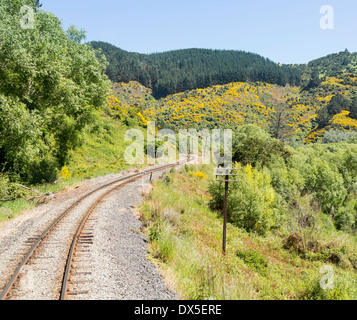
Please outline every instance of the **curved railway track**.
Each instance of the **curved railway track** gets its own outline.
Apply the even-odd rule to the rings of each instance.
[[[28,264],[41,244],[43,244],[49,236],[66,216],[84,200],[88,198],[97,192],[106,188],[113,186],[113,187],[106,191],[91,204],[90,208],[86,210],[79,220],[78,226],[74,235],[72,234],[68,236],[73,240],[68,251],[66,265],[64,269],[59,299],[64,301],[70,293],[68,287],[74,262],[74,258],[79,246],[91,243],[93,235],[84,231],[85,226],[91,214],[101,201],[112,192],[127,184],[138,180],[145,175],[152,174],[156,172],[159,172],[184,163],[185,162],[177,162],[175,163],[161,166],[126,176],[99,187],[83,196],[62,212],[47,226],[40,236],[35,238],[34,242],[17,267],[13,272],[11,277],[3,289],[0,294],[0,300],[4,300],[8,298],[16,283],[24,266]]]

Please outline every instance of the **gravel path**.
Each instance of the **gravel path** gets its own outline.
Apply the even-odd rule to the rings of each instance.
[[[91,231],[94,235],[93,244],[89,246],[91,252],[84,255],[78,265],[81,271],[85,272],[85,268],[81,270],[80,266],[91,266],[89,274],[72,277],[70,280],[79,281],[71,286],[73,291],[88,291],[88,293],[71,297],[71,299],[111,300],[115,299],[132,300],[156,300],[177,299],[176,295],[169,290],[153,265],[146,257],[148,253],[146,238],[138,232],[142,223],[136,218],[133,206],[141,201],[142,187],[142,182],[138,181],[125,186],[109,195],[96,209],[91,216],[93,220]],[[144,189],[149,186],[145,182]]]
[[[72,284],[69,290],[78,291],[85,291],[87,294],[71,295],[69,299],[92,299],[103,300],[126,299],[134,300],[155,299],[178,299],[177,295],[168,288],[154,266],[146,257],[148,253],[146,237],[135,231],[140,229],[141,223],[134,215],[133,206],[142,202],[142,190],[150,188],[149,182],[141,179],[113,192],[101,202],[92,215],[86,231],[93,233],[93,241],[85,251],[77,257],[78,273],[71,276]],[[43,299],[47,300],[58,299],[65,259],[67,254],[71,239],[67,239],[66,234],[70,228],[75,229],[80,216],[101,193],[109,189],[104,189],[85,200],[64,220],[41,246],[35,256],[22,270],[16,288],[10,297],[12,299]],[[87,180],[77,188],[57,195],[57,199],[23,214],[15,219],[2,225],[0,229],[0,289],[4,287],[12,272],[31,245],[31,238],[39,236],[47,225],[62,211],[82,196],[97,187],[121,177],[123,173]],[[157,178],[161,173],[154,173],[153,178]]]

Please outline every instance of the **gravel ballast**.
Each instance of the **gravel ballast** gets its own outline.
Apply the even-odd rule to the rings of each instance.
[[[140,233],[141,223],[136,217],[134,208],[142,201],[143,188],[147,190],[150,186],[148,175],[136,181],[124,186],[110,193],[94,210],[86,227],[86,232],[90,232],[93,236],[91,243],[85,246],[83,252],[76,257],[76,266],[75,273],[71,275],[71,282],[69,290],[75,294],[68,296],[68,299],[93,300],[153,300],[178,299],[177,295],[169,289],[151,261],[147,260],[148,250],[147,238]],[[79,205],[73,211],[58,227],[41,246],[29,263],[22,270],[15,289],[8,298],[13,299],[32,300],[30,299],[51,300],[58,299],[59,289],[66,258],[71,241],[66,234],[67,230],[75,228],[82,212],[105,191],[109,189],[105,189],[100,192],[96,193]],[[0,229],[0,289],[4,287],[14,269],[29,248],[29,239],[40,235],[46,226],[62,211],[88,192],[123,175],[123,173],[86,181],[80,187],[59,195],[57,199],[33,209],[2,225]],[[153,180],[157,178],[163,171],[153,174]]]

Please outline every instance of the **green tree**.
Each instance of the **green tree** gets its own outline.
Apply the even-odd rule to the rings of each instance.
[[[318,113],[318,117],[317,121],[320,128],[327,126],[334,115],[341,113],[342,110],[350,110],[350,101],[347,99],[341,94],[336,94],[331,100],[328,105],[320,109]]]
[[[101,49],[110,63],[108,67],[107,73],[113,81],[122,81],[127,82],[133,80],[153,89],[153,94],[157,99],[178,92],[220,84],[243,81],[261,81],[283,85],[287,83],[299,86],[301,78],[300,70],[291,66],[282,66],[255,54],[241,51],[230,51],[202,49],[185,49],[147,55],[127,52],[110,44],[102,42],[92,42],[91,45],[95,48]]]
[[[237,129],[234,135],[232,148],[233,154],[232,160],[240,163],[244,165],[251,164],[254,166],[268,166],[274,157],[281,157],[287,163],[293,154],[284,144],[284,143],[276,139],[272,139],[265,131],[254,125],[247,125]]]
[[[353,99],[349,109],[350,113],[349,116],[352,118],[357,119],[357,96],[355,96],[354,99]]]
[[[348,110],[350,106],[350,101],[343,96],[342,94],[336,94],[331,100],[327,107],[328,113],[331,118],[335,115],[341,113],[342,110]]]
[[[84,40],[86,39],[86,32],[84,29],[80,29],[80,30],[75,27],[77,26],[72,25],[68,28],[67,32],[69,39],[70,39],[78,43],[80,43]]]
[[[338,171],[337,167],[331,163],[323,159],[315,158],[311,164],[306,168],[305,174],[306,186],[314,195],[318,199],[321,204],[322,210],[326,213],[334,215],[342,204],[346,196],[347,192],[344,186],[344,180],[342,176]]]
[[[38,9],[42,7],[42,3],[41,5],[40,0],[35,0],[34,3],[34,7]]]
[[[19,121],[15,122],[17,141],[11,132],[12,127],[1,126],[2,141],[0,151],[0,158],[2,163],[6,163],[6,168],[21,173],[22,177],[36,183],[38,179],[29,173],[30,164],[23,155],[25,148],[29,159],[35,159],[38,166],[44,161],[49,164],[41,167],[50,169],[51,174],[44,174],[45,180],[52,180],[54,167],[61,167],[65,162],[69,151],[78,145],[81,132],[85,126],[93,120],[93,111],[105,104],[110,87],[110,83],[105,73],[107,63],[105,58],[87,44],[80,43],[83,38],[84,33],[72,27],[68,34],[62,27],[60,20],[52,14],[39,9],[40,3],[28,0],[1,0],[0,13],[0,96],[0,106],[2,110],[7,110],[11,107],[18,111]],[[38,9],[35,15],[34,29],[22,29],[19,22],[21,18],[20,9],[23,5],[36,5]],[[9,113],[4,113],[2,118],[9,117],[2,123],[7,123],[11,118]]]

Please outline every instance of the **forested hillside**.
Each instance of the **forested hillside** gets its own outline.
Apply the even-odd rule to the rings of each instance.
[[[112,81],[121,82],[137,81],[143,85],[152,89],[155,98],[160,98],[172,94],[198,88],[205,88],[214,85],[221,85],[233,82],[260,81],[285,86],[286,84],[299,85],[301,78],[300,72],[296,67],[282,66],[277,64],[256,54],[241,51],[223,50],[193,49],[178,50],[148,55],[128,52],[104,42],[91,42],[93,48],[102,50],[109,62],[107,73]]]
[[[335,76],[341,73],[357,73],[357,53],[351,53],[347,50],[337,53],[328,55],[324,57],[310,61],[307,65],[308,69],[316,70],[320,76]]]
[[[306,90],[296,87],[285,87],[263,83],[244,83],[240,82],[214,86],[203,89],[198,89],[175,94],[157,100],[152,97],[152,91],[136,82],[122,83],[115,84],[115,92],[118,99],[115,103],[116,112],[127,113],[130,109],[140,123],[145,124],[148,120],[155,121],[159,128],[170,128],[176,130],[187,128],[205,129],[226,128],[236,129],[245,124],[253,124],[267,131],[274,137],[294,146],[316,142],[331,142],[346,141],[357,137],[357,120],[355,112],[356,101],[354,97],[353,86],[334,85],[334,79],[329,78],[317,87]]]
[[[213,128],[220,126],[233,128],[240,125],[250,123],[259,125],[276,137],[287,141],[314,142],[318,140],[331,141],[331,131],[340,138],[347,140],[355,135],[345,132],[357,130],[356,92],[356,82],[357,54],[344,51],[314,60],[305,65],[296,65],[282,66],[255,54],[237,51],[226,51],[199,49],[187,49],[147,55],[127,52],[107,43],[99,42],[91,42],[93,47],[102,51],[110,62],[106,72],[113,81],[125,84],[135,81],[149,89],[157,103],[146,104],[141,113],[147,119],[154,119],[162,126],[173,128],[195,126]]]
[[[357,54],[345,51],[336,54],[332,54],[310,62],[307,66],[303,76],[304,80],[301,86],[301,97],[304,102],[309,102],[314,106],[316,113],[312,122],[312,129],[306,140],[308,142],[313,142],[317,140],[321,140],[327,134],[330,138],[323,141],[333,141],[333,136],[339,136],[340,140],[344,135],[346,140],[351,132],[357,131],[357,76],[356,70],[357,64]],[[333,135],[329,134],[330,131],[334,133]]]

